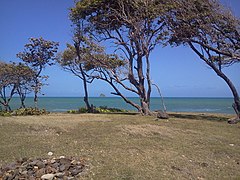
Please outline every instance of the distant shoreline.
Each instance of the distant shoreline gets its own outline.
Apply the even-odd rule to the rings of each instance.
[[[233,99],[225,97],[217,97],[213,98],[209,97],[205,98],[199,97],[196,98],[192,97],[183,98],[185,97],[167,97],[163,99],[168,111],[173,112],[183,112],[210,113],[233,114],[235,113],[232,108]],[[85,107],[84,100],[83,102],[83,97],[39,97],[39,108],[43,108],[50,112],[65,112],[69,110],[76,110],[81,107]],[[119,97],[90,97],[89,99],[90,103],[97,107],[102,106],[113,108],[123,109],[132,111],[136,111],[136,109],[125,102]],[[150,108],[152,111],[156,110],[163,109],[161,99],[158,97],[152,97],[150,101]],[[11,109],[18,109],[20,106],[20,101],[18,97],[14,97],[10,103]],[[25,103],[27,107],[34,107],[33,97],[27,97]],[[130,97],[129,99],[134,102],[139,104],[139,98],[135,97]]]

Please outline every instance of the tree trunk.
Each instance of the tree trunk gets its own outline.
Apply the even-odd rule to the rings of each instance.
[[[92,113],[92,109],[90,105],[88,95],[87,84],[86,80],[83,81],[84,85],[84,93],[85,91],[84,101],[86,105],[86,107],[89,113]]]
[[[233,107],[235,112],[237,116],[237,117],[228,121],[230,124],[234,124],[240,121],[240,99],[237,91],[235,87],[231,81],[221,70],[221,65],[218,69],[216,66],[213,61],[212,61],[208,59],[202,54],[197,50],[191,42],[188,43],[192,50],[208,65],[215,71],[215,73],[225,81],[229,87],[233,95],[234,99]],[[209,58],[211,58],[210,54],[209,53]]]
[[[150,71],[148,58],[146,59],[147,61],[147,71],[146,75],[148,83],[148,93],[146,93],[146,90],[144,85],[145,79],[143,73],[143,62],[142,64],[143,58],[142,60],[143,56],[142,55],[138,55],[137,62],[137,69],[136,67],[138,78],[138,83],[134,85],[137,87],[139,96],[140,97],[140,101],[141,109],[140,111],[142,115],[152,115],[151,111],[150,110],[150,101],[151,85],[149,84],[150,82]],[[150,85],[150,89],[149,87]]]
[[[152,111],[151,113],[149,106],[149,102],[144,100],[140,99],[141,107],[141,114],[144,115],[152,115]]]
[[[34,108],[37,109],[38,109],[38,98],[37,93],[38,95],[39,82],[36,76],[36,79],[34,81],[35,85],[34,83],[34,90],[33,88],[34,92]]]
[[[18,88],[17,87],[17,91],[21,102],[21,104],[20,108],[26,108],[26,107],[24,102],[26,98],[26,93],[24,93],[22,89]]]
[[[20,97],[21,103],[20,109],[21,108],[26,108],[24,101],[25,101],[25,97]]]
[[[87,110],[89,113],[93,113],[93,110],[90,105],[88,96],[87,81],[86,77],[82,68],[81,64],[80,63],[80,68],[82,76],[83,83],[84,85],[84,93],[85,93],[84,97],[84,101],[86,105]]]
[[[36,92],[35,91],[34,98],[34,105],[35,109],[38,109],[38,97]]]
[[[240,122],[240,100],[239,95],[235,87],[229,78],[221,71],[212,63],[210,64],[209,62],[209,64],[219,77],[220,77],[226,82],[230,89],[232,93],[234,98],[234,102],[232,106],[237,116],[236,118],[232,119],[229,120],[229,123],[233,124],[238,122],[239,120]]]
[[[11,107],[9,105],[9,101],[4,101],[3,105],[6,112],[7,110],[7,112],[11,111]]]

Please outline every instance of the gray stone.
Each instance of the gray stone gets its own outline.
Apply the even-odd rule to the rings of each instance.
[[[40,161],[38,160],[34,160],[30,163],[29,164],[29,165],[34,166]]]
[[[62,178],[63,178],[64,174],[65,173],[57,173],[56,172],[55,177]]]
[[[73,169],[71,172],[72,175],[75,176],[82,172],[82,170],[78,168],[77,169]]]
[[[12,163],[8,165],[7,165],[6,169],[11,170],[15,169],[16,165],[16,163]]]
[[[53,174],[45,174],[41,176],[41,179],[44,180],[51,180],[56,176]]]
[[[162,119],[168,119],[169,117],[169,116],[166,112],[160,111],[158,111],[157,114],[157,118]]]
[[[45,169],[43,168],[41,169],[39,169],[36,173],[36,177],[40,178],[41,176],[45,174]]]
[[[45,166],[45,165],[42,161],[38,161],[36,164],[36,167],[37,165],[39,169],[46,167]]]
[[[27,175],[29,173],[27,172],[29,171],[25,170],[20,173],[23,175]]]
[[[66,168],[64,164],[63,164],[59,167],[59,171],[61,171],[61,172],[65,170]]]
[[[4,167],[0,168],[0,180],[1,180],[1,177],[4,177],[3,180],[16,179],[25,179],[32,180],[36,179],[49,180],[57,179],[61,180],[66,179],[76,179],[77,176],[80,176],[85,166],[84,164],[74,158],[67,158],[62,156],[61,158],[54,158],[44,159],[40,158],[36,159],[31,159],[25,160],[21,159]]]
[[[52,164],[52,167],[56,169],[59,169],[60,164],[56,162],[57,163]]]
[[[61,158],[60,161],[60,163],[66,165],[70,165],[71,164],[71,160],[66,158]]]

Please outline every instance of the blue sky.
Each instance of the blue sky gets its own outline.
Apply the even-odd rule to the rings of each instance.
[[[59,51],[64,50],[66,43],[71,42],[71,29],[68,17],[69,8],[74,5],[74,0],[0,0],[0,59],[7,62],[12,61],[18,61],[16,54],[23,50],[24,45],[28,42],[28,38],[33,37],[42,37],[45,39],[60,42]],[[151,77],[154,83],[159,85],[164,96],[169,97],[232,97],[231,92],[225,82],[221,79],[210,69],[187,47],[176,47],[178,48],[165,47],[167,48],[157,47],[151,56]],[[76,77],[69,73],[65,72],[58,66],[45,68],[44,74],[49,75],[48,86],[43,87],[43,93],[47,96],[83,96],[82,82]],[[110,97],[111,88],[105,83],[100,81],[96,81],[89,85],[89,90],[90,96],[97,97],[102,93]],[[224,70],[240,92],[240,63]],[[240,18],[240,11],[239,13],[240,0],[222,0],[223,3],[232,8],[235,14]],[[158,96],[157,91],[153,88],[152,96]],[[126,92],[127,97],[133,95]]]

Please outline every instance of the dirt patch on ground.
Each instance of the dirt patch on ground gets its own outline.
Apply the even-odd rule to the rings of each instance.
[[[133,135],[140,135],[145,137],[150,136],[156,135],[160,135],[164,137],[173,138],[176,133],[174,129],[167,128],[169,127],[154,125],[147,124],[143,125],[127,125],[122,127],[122,132],[123,130],[124,134]]]
[[[45,136],[48,135],[59,135],[63,133],[64,132],[69,132],[65,129],[58,128],[54,128],[46,126],[41,125],[39,126],[35,126],[32,125],[28,126],[27,130],[24,132],[22,133],[25,133],[29,135]]]
[[[121,127],[124,134],[131,135],[140,135],[144,137],[150,137],[148,136],[158,135],[164,137],[170,138],[174,138],[174,136],[178,136],[180,134],[200,134],[201,132],[193,130],[188,129],[184,130],[170,127],[157,125],[146,124],[144,125],[126,125]]]

